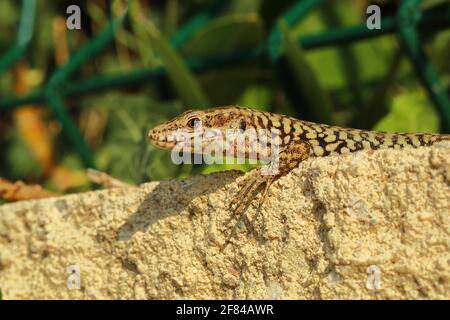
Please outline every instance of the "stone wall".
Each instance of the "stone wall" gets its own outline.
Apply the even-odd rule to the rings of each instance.
[[[47,199],[14,203],[0,206],[0,287],[4,299],[61,299],[224,299],[413,299],[450,299],[450,149],[448,144],[440,144],[433,147],[414,149],[361,152],[346,156],[311,159],[270,187],[269,197],[259,211],[256,204],[248,209],[246,215],[250,223],[230,221],[229,205],[244,176],[237,171],[192,177],[184,181],[151,182],[135,188],[103,190]],[[223,249],[223,245],[234,225],[237,233]],[[75,282],[66,281],[76,279],[80,273],[80,290]]]

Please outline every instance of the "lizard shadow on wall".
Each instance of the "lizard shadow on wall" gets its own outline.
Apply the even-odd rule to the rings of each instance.
[[[140,231],[144,232],[155,223],[161,220],[174,215],[179,215],[191,202],[194,198],[214,192],[235,181],[242,173],[238,171],[229,171],[226,173],[216,173],[208,175],[195,176],[183,181],[176,180],[162,181],[146,196],[137,209],[117,231],[117,240],[122,241],[130,240],[135,233]]]

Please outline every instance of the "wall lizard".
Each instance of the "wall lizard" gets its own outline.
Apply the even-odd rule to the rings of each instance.
[[[387,148],[400,149],[406,147],[412,147],[429,146],[436,142],[450,139],[450,135],[414,133],[392,133],[360,130],[310,122],[283,115],[235,106],[229,106],[203,110],[189,110],[169,121],[160,125],[149,131],[148,136],[151,143],[163,149],[172,149],[177,142],[175,132],[180,129],[192,134],[191,139],[196,128],[200,125],[204,130],[209,129],[219,130],[225,136],[229,129],[243,130],[254,129],[264,129],[276,133],[279,144],[278,155],[280,164],[276,175],[263,175],[260,167],[250,171],[236,197],[231,205],[235,214],[241,213],[246,210],[260,189],[264,188],[261,197],[260,206],[265,199],[269,186],[275,181],[295,168],[303,161],[309,157],[319,157],[349,153],[361,150],[374,150]],[[251,158],[249,151],[252,147],[252,143],[246,143],[246,152],[242,153],[235,145],[230,147],[233,154],[238,157]],[[259,159],[266,159],[271,155],[269,147],[255,150]],[[206,138],[201,148],[204,148],[215,139]]]

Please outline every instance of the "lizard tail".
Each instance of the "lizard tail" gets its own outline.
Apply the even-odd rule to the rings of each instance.
[[[440,135],[432,135],[430,136],[430,140],[429,144],[431,145],[438,142],[445,141],[450,141],[450,135],[444,134]]]

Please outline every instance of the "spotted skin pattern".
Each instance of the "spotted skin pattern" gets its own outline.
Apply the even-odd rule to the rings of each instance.
[[[232,204],[232,209],[236,215],[245,211],[259,190],[264,187],[260,202],[260,206],[265,199],[269,186],[275,181],[295,168],[303,161],[309,157],[320,157],[334,155],[345,154],[362,150],[373,150],[390,148],[399,149],[406,147],[412,147],[429,146],[436,142],[450,139],[450,135],[411,133],[392,133],[369,131],[339,127],[299,120],[292,117],[235,106],[229,106],[203,110],[189,110],[175,118],[150,130],[148,135],[150,142],[164,149],[172,149],[175,143],[171,137],[174,131],[179,129],[192,130],[192,123],[199,120],[204,128],[213,128],[225,133],[226,129],[266,129],[277,134],[280,143],[279,154],[279,169],[277,174],[270,176],[261,174],[261,168],[256,168],[249,173],[243,185]],[[233,154],[237,155],[239,151],[235,149]],[[261,158],[265,155],[257,154]],[[244,157],[250,157],[246,153]]]

